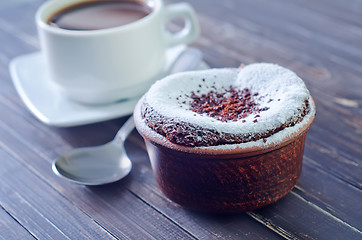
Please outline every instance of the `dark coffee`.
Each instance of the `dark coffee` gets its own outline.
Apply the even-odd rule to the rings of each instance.
[[[48,21],[48,24],[59,28],[71,30],[94,30],[110,28],[124,25],[138,20],[148,15],[153,9],[149,6],[139,1],[133,1],[129,0],[127,1],[117,0],[109,1],[90,1],[70,6],[57,12],[50,17]]]

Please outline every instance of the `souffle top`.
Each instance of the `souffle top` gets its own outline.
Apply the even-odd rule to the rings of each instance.
[[[233,68],[212,69],[186,72],[171,75],[156,82],[144,96],[141,111],[142,117],[145,124],[162,137],[175,144],[192,147],[216,147],[229,148],[236,144],[243,144],[247,146],[265,144],[269,141],[276,142],[301,127],[304,118],[314,117],[315,111],[314,104],[311,104],[311,96],[302,79],[293,72],[276,64],[264,63],[255,63],[237,69]]]

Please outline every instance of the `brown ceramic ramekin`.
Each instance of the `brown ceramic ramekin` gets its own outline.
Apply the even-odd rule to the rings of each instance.
[[[224,149],[186,147],[172,143],[156,133],[144,123],[141,114],[141,106],[144,99],[143,97],[136,106],[134,117],[137,129],[144,139],[151,162],[155,178],[162,192],[170,199],[186,208],[203,211],[222,213],[236,213],[256,209],[275,202],[290,192],[297,182],[301,173],[304,145],[306,134],[314,119],[314,114],[307,115],[294,131],[277,144],[267,144],[255,147],[239,147]],[[312,98],[309,99],[311,108],[315,108]]]

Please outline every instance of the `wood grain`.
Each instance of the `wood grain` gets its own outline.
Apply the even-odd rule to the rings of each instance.
[[[13,239],[17,238],[22,239],[34,239],[33,235],[20,225],[18,221],[11,216],[4,208],[0,208],[0,239],[6,240],[9,239]]]
[[[242,63],[250,63],[260,61],[277,63],[293,70],[305,81],[317,105],[317,117],[307,136],[301,178],[290,194],[271,206],[259,210],[241,214],[223,216],[200,213],[186,210],[164,196],[156,184],[143,141],[135,130],[125,145],[134,165],[131,174],[124,180],[101,187],[85,187],[66,182],[53,174],[50,167],[52,160],[59,155],[75,147],[101,144],[111,140],[126,118],[121,118],[100,123],[68,128],[56,128],[47,126],[37,120],[21,101],[12,83],[7,65],[14,57],[39,50],[39,43],[34,22],[34,13],[43,0],[17,0],[0,4],[0,199],[0,239],[209,239],[362,239],[362,232],[362,168],[362,67],[362,1],[358,0],[294,0],[290,1],[282,0],[269,1],[265,0],[209,0],[187,1],[197,10],[203,34],[193,45],[203,50],[205,61],[212,67],[235,67]],[[165,3],[179,2],[175,0],[169,0]]]

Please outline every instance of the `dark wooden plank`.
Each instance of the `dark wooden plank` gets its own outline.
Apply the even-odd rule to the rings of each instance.
[[[362,146],[362,140],[360,137],[362,133],[361,131],[362,123],[362,109],[356,101],[350,100],[346,98],[330,97],[326,95],[319,91],[317,92],[314,90],[317,94],[314,95],[319,97],[316,102],[318,107],[317,111],[317,117],[315,122],[319,129],[323,130],[332,134],[336,135],[336,139],[338,138],[347,141],[343,147],[348,148],[348,144],[353,144],[349,147],[355,150],[352,150],[357,153],[361,151],[358,146]],[[345,105],[347,104],[357,104],[355,105]],[[357,147],[353,147],[353,145],[357,145]],[[362,81],[361,83],[361,90],[362,88]],[[358,157],[355,159],[360,160]],[[360,96],[362,100],[362,94]]]
[[[14,87],[12,83],[9,79],[10,79],[10,75],[7,69],[2,69],[0,63],[0,80],[1,86],[0,91],[0,95],[7,94],[5,93],[11,92],[15,93],[15,91]],[[6,79],[8,80],[5,80]]]
[[[13,0],[10,4],[0,5],[0,26],[2,26],[4,32],[12,33],[22,39],[26,43],[34,46],[38,48],[39,44],[37,37],[35,19],[35,14],[38,8],[46,0]]]
[[[309,0],[294,0],[297,2],[307,8],[314,9],[312,10],[317,11],[323,15],[331,16],[333,19],[343,21],[347,24],[353,26],[357,28],[362,26],[362,22],[360,21],[361,15],[361,1],[357,0],[350,0],[342,2],[337,0],[338,1],[322,0],[317,1]]]
[[[248,213],[253,217],[272,229],[290,239],[361,239],[362,235],[362,232],[358,229],[343,221],[312,203],[303,198],[293,191],[291,193],[276,203],[268,207]]]
[[[329,172],[321,170],[315,162],[305,155],[301,178],[293,192],[307,201],[314,204],[325,211],[347,223],[353,227],[362,231],[362,207],[361,203],[362,195],[362,190],[351,185],[340,179],[329,174]]]
[[[362,179],[360,174],[361,168],[360,150],[354,151],[353,150],[354,147],[358,147],[358,145],[351,143],[352,147],[351,148],[343,147],[349,143],[344,140],[339,139],[339,137],[328,132],[323,130],[314,128],[315,129],[311,129],[311,133],[308,137],[309,143],[305,150],[305,155],[310,157],[310,159],[316,163],[315,165],[321,169],[327,171],[350,184],[362,190]],[[325,137],[323,142],[320,139],[321,136]],[[351,151],[342,151],[345,149],[351,149]],[[338,146],[338,142],[343,142]],[[332,141],[333,145],[330,145]],[[333,143],[334,139],[336,141]]]
[[[352,60],[355,55],[357,58],[360,51],[356,46],[358,45],[358,41],[362,35],[353,25],[341,21],[333,16],[322,14],[314,8],[314,4],[312,4],[305,2],[288,1],[280,0],[275,1],[271,4],[264,0],[253,1],[254,4],[267,6],[267,8],[259,8],[260,11],[267,15],[264,16],[268,17],[273,16],[274,18],[270,21],[264,21],[264,23],[275,24],[279,32],[286,36],[282,30],[286,30],[290,31],[290,37],[296,38],[300,38],[300,40],[310,39],[316,44],[324,43],[324,49],[333,49],[335,53],[339,50],[350,54]],[[337,49],[341,44],[341,42],[348,43],[343,49]],[[344,12],[340,8],[340,14],[345,16],[352,11]],[[325,9],[331,6],[329,5],[325,5]],[[356,52],[351,50],[356,48]],[[361,19],[360,14],[357,18]],[[295,11],[296,7],[299,11]]]
[[[37,238],[52,239],[61,239],[82,237],[90,239],[94,237],[99,238],[113,239],[112,235],[107,232],[91,218],[83,213],[72,204],[64,199],[62,196],[43,181],[33,174],[21,164],[10,154],[5,151],[6,147],[1,141],[0,157],[1,165],[0,175],[2,180],[0,191],[0,204],[23,226]],[[24,158],[28,161],[32,161],[32,157]]]
[[[5,211],[5,209],[0,206],[0,239],[6,240],[13,239],[34,239],[34,236],[18,223],[9,213]]]
[[[37,9],[43,1],[37,1],[20,0],[14,1],[10,4],[6,4],[0,5],[0,42],[2,43],[0,46],[0,67],[7,69],[10,62],[14,57],[36,51],[39,51],[39,41],[37,35],[35,21],[35,13]]]

